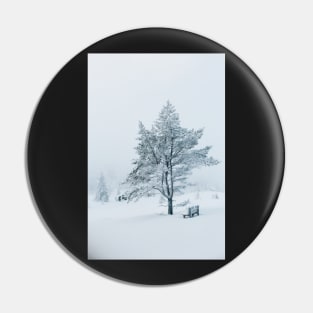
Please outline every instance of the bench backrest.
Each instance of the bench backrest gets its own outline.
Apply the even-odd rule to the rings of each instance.
[[[199,205],[195,205],[197,206],[189,207],[189,215],[191,215],[195,213],[199,213]]]

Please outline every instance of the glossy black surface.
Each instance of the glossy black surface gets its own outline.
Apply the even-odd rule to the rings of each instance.
[[[29,180],[36,203],[46,223],[60,242],[75,256],[88,265],[103,273],[119,279],[142,284],[165,284],[181,282],[196,278],[209,273],[229,262],[244,250],[255,238],[261,230],[272,212],[280,190],[284,168],[284,144],[282,131],[278,116],[271,99],[264,87],[255,75],[239,58],[223,47],[201,36],[178,30],[152,28],[125,32],[105,39],[89,47],[77,55],[57,74],[44,93],[35,113],[29,135],[27,156]],[[107,53],[105,52],[134,53],[226,53],[226,259],[217,261],[211,260],[174,261],[102,260],[87,260],[87,53]]]

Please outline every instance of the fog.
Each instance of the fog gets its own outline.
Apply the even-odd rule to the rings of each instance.
[[[213,147],[208,154],[221,161],[217,166],[195,169],[190,181],[219,190],[224,191],[225,179],[225,54],[88,54],[88,187],[90,192],[94,189],[98,175],[102,172],[106,179],[109,189],[113,190],[119,182],[123,181],[132,168],[132,160],[137,157],[134,148],[137,144],[138,122],[142,121],[145,126],[149,128],[156,119],[163,105],[169,100],[175,107],[179,114],[182,127],[198,129],[204,127],[204,133],[196,149],[208,145]]]

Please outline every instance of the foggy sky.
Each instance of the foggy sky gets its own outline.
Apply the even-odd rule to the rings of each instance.
[[[137,157],[134,148],[137,144],[138,122],[141,121],[149,129],[168,99],[175,107],[179,114],[182,127],[198,129],[204,127],[204,133],[196,149],[207,145],[213,146],[209,154],[221,162],[218,166],[196,169],[191,180],[195,182],[206,183],[223,192],[225,180],[225,54],[88,54],[88,183],[89,189],[93,189],[98,175],[102,171],[109,186],[124,180],[132,168],[131,161]]]

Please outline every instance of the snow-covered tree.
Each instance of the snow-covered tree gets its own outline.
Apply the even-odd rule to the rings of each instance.
[[[146,129],[143,124],[139,121],[139,134],[137,147],[135,148],[139,158],[133,162],[134,168],[128,176],[126,182],[130,189],[128,193],[128,201],[137,200],[146,195],[158,192],[167,200],[168,208],[168,214],[173,214],[173,203],[174,195],[181,193],[188,184],[187,179],[193,169],[202,166],[209,166],[218,164],[219,162],[211,157],[208,157],[208,153],[211,147],[207,146],[201,149],[194,149],[203,134],[203,129],[196,130],[192,129],[187,129],[180,126],[179,116],[174,107],[171,103],[168,102],[162,109],[157,120],[153,124],[151,130]]]
[[[108,202],[109,199],[107,187],[106,187],[104,175],[101,173],[98,180],[97,187],[96,191],[95,200],[101,202]]]

